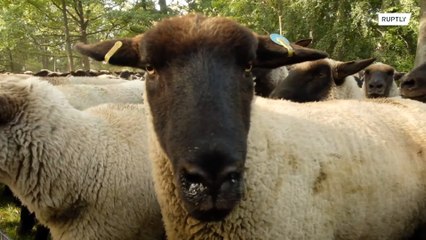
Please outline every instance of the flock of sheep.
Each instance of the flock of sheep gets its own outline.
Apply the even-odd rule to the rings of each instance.
[[[187,15],[163,20],[148,31],[133,38],[102,41],[95,44],[77,44],[75,50],[101,62],[119,40],[122,46],[108,59],[110,64],[145,69],[145,78],[130,81],[102,76],[58,76],[0,75],[0,183],[5,184],[50,232],[53,239],[102,239],[123,240],[146,239],[306,239],[373,240],[426,239],[426,63],[401,77],[393,67],[367,59],[343,62],[328,58],[326,53],[309,48],[310,40],[299,41],[284,47],[227,18]],[[357,84],[356,78],[364,80],[361,87]]]

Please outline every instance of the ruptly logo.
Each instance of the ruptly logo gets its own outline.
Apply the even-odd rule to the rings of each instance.
[[[382,26],[404,26],[408,25],[409,22],[411,17],[411,13],[379,13],[378,16],[379,25]]]

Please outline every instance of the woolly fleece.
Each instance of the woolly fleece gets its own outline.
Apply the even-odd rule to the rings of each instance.
[[[193,239],[246,239],[276,239],[309,240],[313,239],[360,240],[382,239],[395,240],[410,234],[416,224],[426,220],[426,127],[426,105],[415,101],[399,99],[371,100],[364,101],[352,100],[340,100],[300,104],[282,100],[274,100],[257,97],[252,104],[252,119],[248,142],[245,178],[245,195],[242,201],[224,221],[204,223],[191,218],[184,209],[175,185],[171,164],[160,147],[153,128],[151,112],[146,110],[150,140],[150,154],[153,165],[155,187],[165,223],[168,240]]]
[[[70,105],[61,92],[47,82],[31,79],[19,81],[0,81],[0,182],[7,184],[22,203],[35,213],[38,220],[49,228],[54,239],[68,240],[83,239],[110,240],[161,239],[164,231],[159,207],[155,197],[151,175],[151,167],[147,155],[146,125],[144,121],[144,111],[142,106],[134,105],[104,105],[84,111],[77,110]]]
[[[134,80],[121,83],[100,85],[80,84],[70,84],[60,85],[56,86],[59,90],[63,92],[69,103],[77,109],[82,110],[87,108],[105,103],[143,103],[143,96],[145,81]]]

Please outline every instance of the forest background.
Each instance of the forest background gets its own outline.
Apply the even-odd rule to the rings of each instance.
[[[374,57],[379,61],[392,65],[399,71],[408,71],[416,65],[426,60],[426,0],[255,0],[161,0],[155,1],[145,0],[0,0],[0,71],[19,72],[46,69],[65,72],[78,69],[111,69],[111,66],[89,60],[73,50],[73,45],[77,42],[90,43],[112,38],[131,37],[148,30],[156,21],[166,17],[196,12],[211,16],[227,16],[235,19],[261,34],[275,33],[280,31],[279,21],[281,17],[283,35],[292,41],[307,38],[314,38],[311,47],[328,52],[332,58],[343,61]],[[378,26],[378,13],[385,12],[412,13],[409,26]]]

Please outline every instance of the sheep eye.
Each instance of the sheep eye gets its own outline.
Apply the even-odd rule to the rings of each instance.
[[[155,70],[153,66],[149,64],[147,66],[146,64],[145,70],[149,73],[147,74],[151,75],[155,74]]]
[[[249,62],[245,67],[244,71],[247,73],[251,72],[253,66],[251,62]]]

